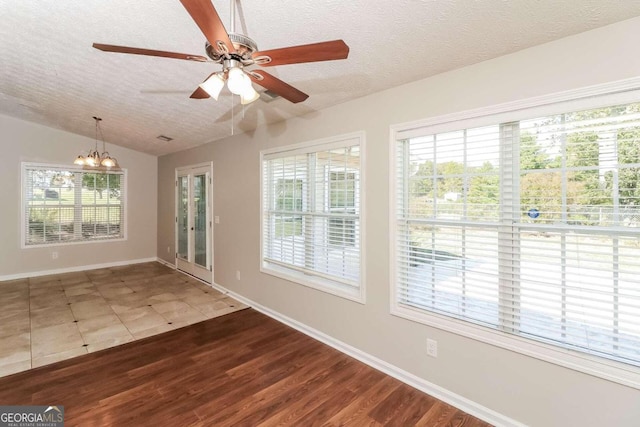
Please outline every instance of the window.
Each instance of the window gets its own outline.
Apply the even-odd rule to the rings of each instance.
[[[464,119],[441,127],[437,125],[397,132],[394,147],[394,299],[391,310],[397,314],[530,354],[556,362],[574,357],[568,366],[582,365],[586,371],[628,383],[628,373],[640,374],[640,225],[640,102],[540,116],[532,119],[506,120],[492,123],[492,117],[485,117],[483,126],[464,127]],[[620,371],[615,374],[596,365],[612,366]],[[637,375],[630,384],[639,386]]]
[[[303,179],[277,179],[276,186],[276,210],[280,211],[297,212],[301,212],[303,204],[302,192],[303,190]],[[281,218],[275,223],[275,233],[276,237],[281,237],[302,236],[302,216],[291,216],[283,219]]]
[[[362,301],[364,293],[361,284],[361,202],[360,183],[362,179],[361,164],[361,148],[364,137],[357,134],[266,151],[262,152],[262,271],[357,301]]]
[[[23,181],[24,220],[23,229],[24,236],[23,243],[25,247],[54,244],[72,243],[101,240],[120,239],[125,237],[124,216],[124,204],[125,176],[124,172],[88,171],[68,167],[23,163],[22,171]]]
[[[355,214],[356,210],[356,191],[355,187],[356,181],[356,173],[352,172],[334,172],[330,172],[329,189],[329,206],[330,212],[349,214]],[[356,225],[355,221],[351,218],[343,217],[330,218],[329,230],[330,228],[329,244],[338,247],[347,245],[351,246],[355,245],[356,233],[355,229]]]

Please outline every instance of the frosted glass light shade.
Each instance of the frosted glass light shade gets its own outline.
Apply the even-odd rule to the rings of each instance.
[[[254,89],[252,85],[248,85],[250,86],[244,90],[241,95],[241,104],[245,105],[251,103],[255,101],[259,98],[259,96],[258,92]]]
[[[109,154],[105,152],[105,153],[102,154],[102,158],[101,165],[109,168],[114,167],[116,164],[115,160],[109,156]]]
[[[199,87],[206,91],[208,94],[216,100],[218,100],[219,95],[224,85],[224,80],[217,74],[213,74],[209,78],[199,85]]]
[[[88,166],[94,167],[99,165],[100,160],[99,159],[99,155],[97,151],[92,151],[85,159],[85,164]]]
[[[240,68],[231,68],[228,73],[227,85],[229,89],[233,94],[237,95],[241,95],[246,88],[251,85],[251,81],[246,75]]]

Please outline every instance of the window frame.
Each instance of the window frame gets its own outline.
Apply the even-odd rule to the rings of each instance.
[[[396,143],[417,136],[517,121],[534,117],[636,102],[640,102],[640,77],[512,102],[428,118],[423,120],[390,126],[389,163],[389,208],[390,228],[389,239],[390,259],[390,313],[395,316],[427,325],[561,366],[638,389],[640,389],[640,368],[635,366],[564,348],[475,324],[449,316],[407,306],[399,303],[399,284],[396,279],[397,269],[397,259],[398,218],[396,208],[398,166],[396,162]]]
[[[363,304],[366,302],[365,271],[366,254],[365,231],[365,168],[366,146],[364,131],[350,133],[284,146],[277,147],[261,150],[259,160],[260,182],[260,272],[333,295]],[[309,274],[284,266],[276,266],[265,261],[265,246],[264,235],[266,202],[265,197],[265,172],[264,167],[266,158],[280,155],[284,157],[321,152],[355,145],[359,146],[359,186],[354,199],[359,201],[359,243],[360,247],[359,256],[359,277],[357,286],[347,286],[323,277]],[[303,196],[303,206],[306,200]]]
[[[27,222],[26,224],[28,202],[26,195],[27,176],[26,172],[28,168],[34,168],[54,170],[59,170],[67,172],[95,173],[108,172],[100,169],[87,169],[73,165],[56,164],[52,163],[26,162],[21,162],[21,181],[20,227],[21,225],[20,239],[21,249],[39,248],[101,243],[126,241],[128,238],[128,199],[127,182],[128,184],[127,169],[122,169],[117,171],[122,177],[121,190],[122,216],[122,236],[111,238],[92,239],[50,242],[46,243],[31,244],[27,244],[26,240],[27,234]]]

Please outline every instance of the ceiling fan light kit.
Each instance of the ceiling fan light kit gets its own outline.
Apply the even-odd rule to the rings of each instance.
[[[200,62],[212,62],[222,65],[222,70],[212,74],[196,88],[190,97],[194,99],[205,99],[211,97],[217,100],[224,86],[225,82],[231,93],[240,96],[241,104],[246,105],[261,97],[253,87],[253,82],[293,103],[301,102],[307,99],[308,95],[262,70],[248,70],[244,68],[255,65],[265,67],[269,66],[346,59],[350,49],[342,39],[312,44],[295,46],[259,52],[254,40],[244,35],[235,33],[235,0],[230,0],[231,24],[231,32],[227,32],[211,0],[180,0],[180,1],[206,38],[205,51],[210,60],[203,56],[94,43],[93,47],[102,51],[163,57]]]

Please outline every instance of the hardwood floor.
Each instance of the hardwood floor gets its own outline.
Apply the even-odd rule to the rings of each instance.
[[[127,426],[131,425],[184,426],[266,426],[285,425],[310,426],[484,426],[488,424],[365,365],[358,361],[251,309],[246,309],[149,338],[6,377],[0,379],[0,405],[64,405],[66,426]]]

